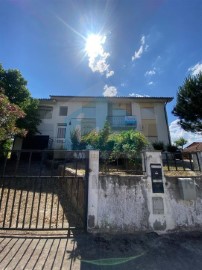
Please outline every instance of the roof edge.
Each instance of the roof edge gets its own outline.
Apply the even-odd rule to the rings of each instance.
[[[119,96],[113,97],[95,96],[73,96],[55,95],[50,95],[50,97],[48,100],[47,98],[43,99],[44,98],[39,98],[39,100],[49,101],[53,100],[62,99],[93,99],[110,100],[124,99],[127,100],[161,100],[167,103],[172,101],[175,98],[171,97],[137,97]]]

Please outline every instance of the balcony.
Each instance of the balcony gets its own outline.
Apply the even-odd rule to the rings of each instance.
[[[49,138],[48,149],[66,149],[66,145],[67,143],[66,139],[62,138],[59,138],[55,137],[53,138]]]
[[[137,121],[135,116],[108,116],[107,119],[112,129],[121,129],[136,128],[137,126]]]

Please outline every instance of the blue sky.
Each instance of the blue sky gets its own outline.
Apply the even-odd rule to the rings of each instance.
[[[178,87],[182,85],[186,76],[202,71],[202,32],[201,28],[202,8],[202,0],[196,0],[75,0],[0,0],[0,61],[4,68],[18,68],[28,82],[28,87],[33,97],[42,98],[51,95],[111,95],[126,96],[130,95],[169,96],[176,98]],[[91,34],[99,35],[100,41],[98,51],[93,53],[85,50],[88,39]],[[176,100],[167,105],[168,119],[171,124],[176,118],[170,113]]]

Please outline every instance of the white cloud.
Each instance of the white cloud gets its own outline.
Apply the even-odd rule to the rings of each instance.
[[[169,126],[169,127],[171,138],[172,143],[177,140],[181,137],[182,137],[188,141],[187,144],[188,145],[189,145],[193,142],[197,142],[198,141],[202,142],[202,135],[197,133],[188,132],[183,130],[178,123],[180,121],[178,120],[174,120]]]
[[[149,47],[149,45],[147,43],[145,47],[145,52],[147,52]]]
[[[132,56],[132,61],[136,60],[136,59],[140,58],[143,52],[143,45],[141,45],[138,51],[135,51],[135,53],[133,57]]]
[[[145,76],[152,76],[156,74],[156,72],[155,67],[154,69],[146,71]]]
[[[103,96],[114,97],[112,96],[117,96],[117,88],[115,86],[111,86],[105,85],[104,88]]]
[[[153,85],[154,83],[155,82],[151,81],[147,84],[149,85]]]
[[[90,69],[94,72],[98,72],[106,75],[106,78],[110,77],[114,75],[114,71],[112,70],[111,70],[110,66],[107,61],[111,54],[105,51],[103,46],[104,46],[106,40],[106,36],[102,37],[97,36],[93,38],[95,39],[96,37],[95,43],[95,47],[92,46],[94,45],[90,43],[88,46],[87,51],[87,55],[89,59],[89,65]]]
[[[112,71],[107,72],[106,75],[107,78],[110,77],[114,75],[114,71],[110,70]]]
[[[141,40],[141,44],[144,45],[145,43],[145,36],[142,36]]]
[[[202,62],[201,64],[199,63],[198,63],[194,66],[189,68],[188,71],[190,71],[192,76],[195,76],[199,74],[200,73],[202,73]]]
[[[128,95],[131,97],[150,97],[147,95],[143,95],[145,94],[141,95],[143,94],[132,93]]]
[[[135,52],[133,56],[132,57],[132,61],[134,61],[142,56],[143,52],[148,50],[148,46],[149,48],[148,44],[145,44],[145,36],[142,36],[141,40],[141,44],[140,48],[136,51]]]

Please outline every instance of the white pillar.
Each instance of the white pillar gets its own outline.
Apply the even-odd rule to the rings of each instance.
[[[145,157],[147,181],[147,188],[148,204],[148,208],[150,213],[149,218],[149,223],[152,229],[157,232],[164,232],[170,229],[173,229],[175,225],[173,220],[172,217],[172,213],[169,201],[167,192],[167,188],[165,184],[165,179],[163,171],[163,166],[162,161],[161,152],[154,151],[152,152],[145,152]],[[151,167],[157,167],[157,174],[160,167],[162,170],[162,179],[164,191],[163,193],[154,193],[152,187],[152,180]],[[160,181],[158,180],[154,181],[154,185]],[[155,170],[154,173],[153,177],[155,180]]]
[[[88,197],[87,216],[87,231],[90,232],[91,232],[96,229],[97,225],[97,221],[98,201],[98,189],[99,169],[99,151],[96,151],[92,150],[90,151],[89,152],[89,168],[88,187]]]

